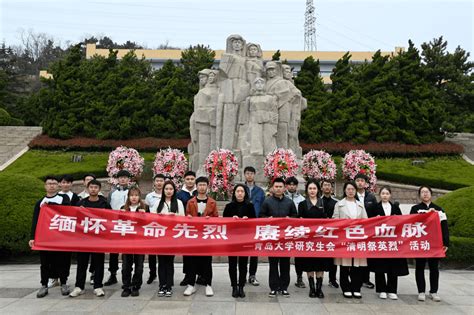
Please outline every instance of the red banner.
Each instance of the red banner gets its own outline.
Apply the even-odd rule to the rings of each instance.
[[[237,256],[334,257],[400,258],[421,257],[444,257],[439,217],[436,212],[422,214],[381,217],[366,219],[297,219],[293,218],[251,219],[186,217],[144,213],[134,213],[112,210],[52,205],[44,205],[41,209],[35,237],[34,250],[48,250],[59,251],[188,255]]]

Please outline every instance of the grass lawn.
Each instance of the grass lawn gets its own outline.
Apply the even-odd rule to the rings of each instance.
[[[376,159],[377,169],[377,177],[381,179],[402,183],[417,185],[429,185],[433,187],[453,190],[474,185],[474,166],[468,163],[460,157],[437,157],[435,158],[417,158],[417,160],[424,160],[426,163],[419,165],[412,165],[412,159],[395,158],[391,159]]]
[[[53,151],[29,150],[1,173],[7,175],[21,174],[25,175],[29,175],[40,178],[50,174],[55,175],[69,174],[73,175],[75,179],[81,179],[84,174],[89,173],[93,173],[100,177],[107,177],[106,168],[109,153],[105,152],[71,152]],[[145,159],[144,176],[151,173],[151,167],[156,153],[143,153],[141,154]],[[82,162],[72,162],[72,155],[82,155]]]

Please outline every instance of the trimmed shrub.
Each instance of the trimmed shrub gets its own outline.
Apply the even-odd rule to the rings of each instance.
[[[444,208],[447,214],[450,233],[452,236],[473,238],[474,243],[474,205],[473,201],[474,191],[474,186],[460,189],[445,195],[437,199],[435,202]],[[472,254],[474,256],[474,249]]]
[[[467,263],[471,266],[474,261],[474,238],[461,237],[452,236],[450,239],[450,245],[448,249],[446,259],[448,262]]]
[[[32,176],[22,175],[17,175],[11,176],[0,174],[0,217],[2,218],[0,221],[0,257],[14,254],[31,252],[28,245],[30,237],[31,223],[35,202],[44,195],[44,186],[42,181]]]

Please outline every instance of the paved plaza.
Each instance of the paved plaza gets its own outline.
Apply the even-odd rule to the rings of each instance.
[[[105,288],[106,296],[102,298],[94,297],[90,284],[86,284],[86,294],[76,298],[61,296],[59,286],[49,290],[49,295],[42,299],[36,298],[36,292],[39,286],[39,264],[18,264],[0,265],[0,314],[32,314],[69,313],[94,314],[101,313],[116,314],[120,313],[137,314],[242,314],[246,315],[285,314],[299,315],[308,314],[381,314],[395,313],[407,315],[414,314],[474,314],[474,272],[463,270],[441,270],[439,293],[443,301],[437,303],[432,301],[418,302],[414,274],[414,269],[410,269],[410,275],[399,279],[399,301],[380,300],[373,290],[363,288],[361,300],[344,299],[339,289],[329,288],[326,275],[323,289],[326,296],[324,299],[308,298],[308,289],[299,289],[294,286],[295,275],[293,266],[291,272],[292,279],[289,290],[291,297],[268,298],[268,264],[264,263],[260,264],[257,276],[261,283],[258,287],[246,286],[247,297],[243,299],[232,299],[226,263],[214,263],[213,268],[214,274],[213,285],[215,296],[209,297],[204,296],[204,288],[200,287],[195,295],[186,298],[182,294],[184,288],[176,286],[172,298],[158,297],[156,293],[159,284],[155,281],[152,285],[143,284],[139,297],[121,298],[121,283]],[[182,264],[175,263],[175,282],[179,283],[182,278]],[[76,271],[76,265],[72,265],[69,283],[73,287]],[[148,275],[147,263],[145,264],[144,281]]]

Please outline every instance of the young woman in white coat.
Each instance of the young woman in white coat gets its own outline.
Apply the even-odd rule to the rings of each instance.
[[[334,264],[340,266],[340,284],[344,297],[349,298],[355,298],[359,299],[362,298],[361,292],[362,280],[362,274],[363,270],[359,267],[367,267],[367,258],[334,258]],[[363,219],[368,218],[364,205],[364,204],[356,199],[356,192],[357,190],[355,182],[346,182],[343,188],[344,198],[336,203],[334,211],[333,218],[338,219]]]

